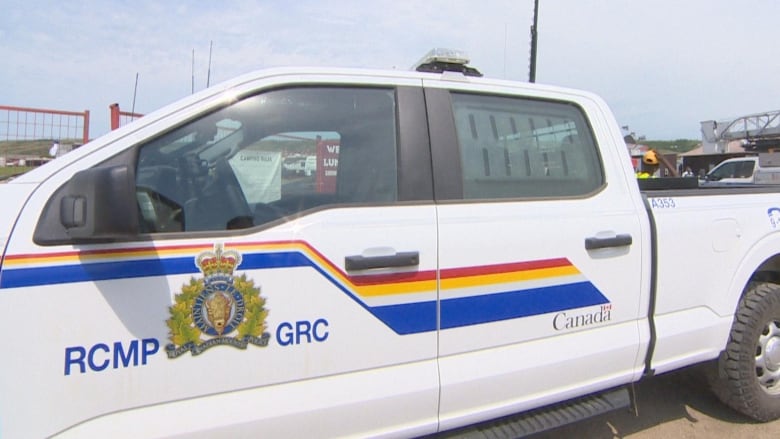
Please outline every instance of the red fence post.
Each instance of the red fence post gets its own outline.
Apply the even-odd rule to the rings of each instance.
[[[114,130],[120,127],[120,111],[118,103],[114,103],[109,106],[110,110],[110,130]]]
[[[89,142],[89,129],[90,115],[90,111],[85,109],[84,113],[83,134],[83,143],[81,144],[85,144]]]
[[[143,117],[143,114],[131,112],[121,111],[118,102],[109,106],[110,112],[110,116],[111,130],[117,129],[121,126],[129,123],[133,121],[138,118]]]

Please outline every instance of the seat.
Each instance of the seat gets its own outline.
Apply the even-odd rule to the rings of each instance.
[[[223,230],[244,228],[253,226],[252,212],[232,169],[226,159],[220,157],[212,168],[213,175],[209,182],[195,198],[188,201],[185,205],[185,224],[187,230]]]

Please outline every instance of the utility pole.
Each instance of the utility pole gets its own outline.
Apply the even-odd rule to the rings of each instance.
[[[531,27],[531,45],[529,75],[529,82],[534,83],[536,78],[536,69],[537,47],[538,33],[537,29],[538,23],[538,14],[539,0],[534,0],[534,4],[533,23]]]

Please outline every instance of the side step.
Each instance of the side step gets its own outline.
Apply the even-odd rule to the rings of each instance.
[[[433,437],[439,438],[479,439],[520,438],[576,422],[615,410],[630,407],[631,401],[628,389],[624,387],[600,393],[588,395],[580,398],[533,410],[454,430],[443,432]]]

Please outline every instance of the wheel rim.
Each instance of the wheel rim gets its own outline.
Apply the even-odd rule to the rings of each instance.
[[[780,320],[771,320],[764,328],[759,337],[756,352],[756,372],[759,384],[765,392],[772,395],[776,395],[780,394]]]

